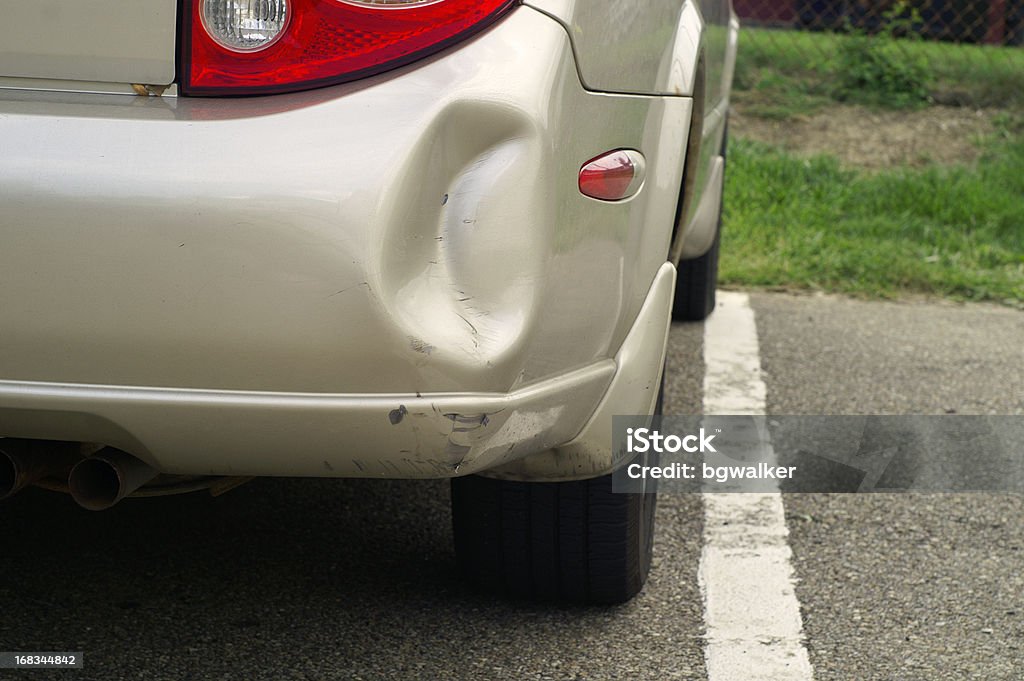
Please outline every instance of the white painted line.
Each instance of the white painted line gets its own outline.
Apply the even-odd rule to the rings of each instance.
[[[791,554],[781,494],[775,493],[704,493],[705,512],[703,545],[698,576],[703,599],[706,630],[705,658],[709,681],[810,681],[813,674],[804,641],[799,605],[795,593]],[[766,410],[766,386],[762,380],[756,322],[746,293],[717,292],[717,309],[705,325],[704,354],[706,369],[704,384],[704,413],[711,415],[761,415]],[[775,465],[774,454],[768,444],[769,465]]]

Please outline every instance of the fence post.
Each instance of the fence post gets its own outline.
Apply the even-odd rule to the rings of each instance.
[[[985,39],[986,43],[999,45],[1006,43],[1006,0],[994,0],[989,3],[987,21],[988,24]]]

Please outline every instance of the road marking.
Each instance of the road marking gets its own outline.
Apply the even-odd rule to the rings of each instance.
[[[804,641],[799,605],[795,593],[788,534],[781,493],[704,493],[704,537],[698,577],[704,603],[705,635],[705,659],[709,681],[809,681],[813,674]],[[767,389],[761,377],[760,358],[755,318],[747,294],[719,291],[717,309],[705,324],[704,349],[705,366],[704,393],[704,413],[714,415],[765,414]],[[775,465],[774,455],[769,446],[767,463]]]

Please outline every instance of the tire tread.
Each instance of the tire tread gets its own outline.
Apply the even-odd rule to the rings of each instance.
[[[596,604],[622,603],[641,590],[649,568],[654,502],[643,495],[613,493],[611,475],[590,480],[558,483],[537,483],[502,481],[473,476],[452,480],[453,522],[457,555],[462,572],[480,587],[514,597]]]

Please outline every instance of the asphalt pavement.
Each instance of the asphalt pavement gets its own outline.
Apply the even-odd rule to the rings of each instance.
[[[6,673],[13,678],[116,679],[704,679],[702,602],[696,579],[702,546],[703,499],[695,494],[665,495],[659,500],[655,563],[648,586],[634,602],[615,608],[573,608],[497,600],[462,583],[454,570],[446,481],[259,480],[216,499],[202,493],[162,499],[128,500],[108,512],[90,514],[57,494],[31,489],[0,505],[0,650],[80,650],[86,666],[78,671]],[[808,652],[816,679],[1024,679],[1024,503],[1019,495],[975,494],[785,494],[784,501]],[[830,297],[752,294],[770,414],[870,413],[1024,413],[1024,313],[981,305],[861,302]],[[700,413],[704,372],[701,324],[676,324],[670,337],[666,413]]]
[[[1018,494],[929,494],[788,494],[784,498],[810,658],[817,680],[879,679],[904,681],[953,679],[1018,680],[1024,678],[1024,499]],[[861,302],[839,298],[754,295],[770,414],[1024,414],[1024,313],[988,305]]]

